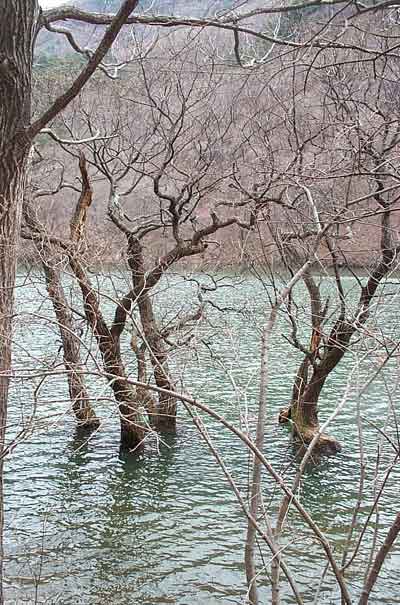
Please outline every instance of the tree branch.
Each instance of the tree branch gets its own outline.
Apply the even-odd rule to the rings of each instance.
[[[99,66],[114,42],[121,29],[127,22],[129,16],[138,4],[138,0],[125,0],[118,13],[114,16],[110,17],[110,24],[92,57],[89,59],[88,63],[65,93],[57,98],[47,111],[34,122],[26,131],[27,136],[32,139],[54,118],[75,98]]]
[[[400,531],[400,512],[398,512],[393,523],[389,530],[384,542],[376,555],[374,562],[371,569],[368,574],[366,581],[363,588],[361,597],[359,601],[359,605],[367,605],[373,587],[377,579],[383,564]]]

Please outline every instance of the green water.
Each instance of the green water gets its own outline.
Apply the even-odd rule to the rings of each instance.
[[[15,338],[14,368],[26,376],[14,380],[11,393],[9,435],[17,433],[34,411],[34,430],[13,450],[6,467],[6,603],[114,604],[243,604],[246,592],[243,563],[244,517],[219,468],[186,413],[180,408],[178,434],[150,440],[140,458],[119,455],[119,428],[114,404],[104,380],[91,377],[89,381],[96,410],[103,420],[100,430],[86,440],[77,434],[68,408],[65,378],[57,375],[42,383],[26,379],[28,372],[53,364],[60,344],[56,328],[45,319],[51,315],[40,276],[20,274],[17,294],[18,322]],[[196,328],[194,339],[172,359],[175,375],[184,379],[187,390],[242,428],[245,413],[253,430],[258,383],[260,329],[267,306],[267,290],[252,278],[229,278],[236,286],[223,288],[212,300],[226,310],[209,309],[208,318]],[[343,393],[352,368],[352,393],[330,430],[343,444],[342,453],[309,468],[301,486],[300,500],[329,537],[339,561],[357,496],[360,464],[356,422],[357,387],[378,370],[379,356],[377,352],[362,359],[373,339],[359,344],[355,355],[350,353],[324,388],[320,419],[325,419]],[[399,411],[397,359],[392,360],[361,397],[366,468],[365,487],[356,535],[360,530],[393,455],[393,449],[376,428],[383,427],[396,442],[395,410]],[[265,453],[276,469],[290,480],[295,468],[287,430],[276,425],[277,410],[289,400],[294,372],[299,357],[280,334],[288,334],[287,320],[282,316],[275,332],[272,352]],[[316,584],[325,566],[321,549],[298,517],[292,512],[284,539],[286,562],[292,567],[307,604],[312,602]],[[366,541],[348,575],[349,589],[356,601],[363,579],[374,528],[378,524],[380,539],[399,507],[399,473],[396,468],[387,484],[379,508],[379,517],[373,516]],[[245,496],[248,488],[249,455],[236,437],[204,416],[212,438]],[[159,313],[170,316],[193,301],[196,284],[175,277],[161,285],[158,300]],[[400,544],[391,552],[370,603],[400,604],[398,593],[400,574]],[[397,284],[379,328],[396,340],[399,330]],[[318,603],[339,604],[340,599],[330,572],[326,573]],[[271,478],[263,476],[266,502],[274,519],[279,493]],[[262,603],[269,603],[268,572],[260,571]],[[283,578],[282,604],[295,602]],[[112,285],[106,281],[107,293],[123,288],[120,278]],[[269,553],[261,543],[259,565],[269,560]],[[88,349],[95,350],[90,335],[86,335]],[[94,369],[98,358],[94,352],[89,364]],[[103,303],[109,316],[112,308],[105,298]],[[379,471],[375,472],[378,447],[380,452]],[[38,386],[35,411],[32,392]],[[347,288],[355,286],[349,277]],[[383,304],[375,308],[382,314]]]

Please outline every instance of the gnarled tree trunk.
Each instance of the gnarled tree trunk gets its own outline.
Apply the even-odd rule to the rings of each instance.
[[[58,270],[51,266],[51,251],[45,249],[49,252],[46,259],[43,259],[42,265],[45,274],[47,290],[52,303],[60,333],[62,342],[64,364],[67,371],[67,375],[70,397],[72,404],[72,409],[78,423],[78,427],[84,429],[94,429],[99,427],[100,423],[91,405],[85,382],[83,371],[83,367],[80,357],[80,342],[74,331],[72,312],[68,306]]]
[[[310,443],[319,430],[318,413],[318,401],[327,378],[340,362],[347,350],[353,335],[367,321],[371,302],[379,285],[391,269],[399,251],[398,247],[394,241],[390,221],[391,215],[390,204],[383,200],[378,188],[375,198],[379,205],[383,209],[381,223],[380,259],[375,269],[361,290],[356,315],[346,320],[346,309],[344,296],[340,278],[334,256],[334,263],[336,282],[341,303],[340,315],[332,328],[326,341],[320,349],[321,339],[321,323],[324,315],[319,300],[319,293],[313,289],[313,281],[310,275],[305,275],[304,280],[309,291],[311,303],[313,330],[310,350],[301,364],[296,377],[290,409],[281,412],[280,421],[291,418],[295,437],[306,445]],[[316,449],[324,453],[335,453],[341,449],[339,444],[334,438],[327,435],[321,434]]]
[[[93,193],[87,171],[85,156],[81,153],[79,165],[82,181],[82,190],[70,223],[70,229],[72,244],[68,244],[66,248],[71,268],[78,282],[82,294],[85,313],[87,321],[97,342],[102,356],[104,369],[118,405],[120,414],[121,438],[121,449],[132,450],[142,449],[144,443],[145,428],[143,420],[142,402],[138,400],[135,388],[127,382],[126,372],[121,358],[119,337],[115,338],[104,319],[100,307],[98,298],[92,287],[86,272],[80,260],[79,243],[86,226],[87,211],[91,204]]]
[[[329,375],[339,363],[345,353],[354,330],[353,326],[339,319],[331,332],[325,352],[321,360],[317,364],[316,357],[317,350],[311,351],[313,358],[306,357],[299,368],[293,392],[293,397],[290,409],[290,415],[293,425],[294,435],[306,446],[310,443],[319,429],[318,412],[318,402],[325,382]],[[321,433],[317,449],[324,453],[336,453],[342,448],[335,438]]]
[[[4,518],[3,513],[3,452],[5,444],[7,417],[7,408],[9,383],[12,372],[11,365],[12,319],[13,315],[16,262],[18,251],[18,236],[20,225],[23,194],[25,183],[26,158],[20,149],[14,157],[5,157],[2,148],[1,139],[6,140],[2,136],[0,127],[0,560],[0,603],[3,604],[2,585],[2,571],[3,553],[2,542]],[[0,98],[2,94],[0,86]]]
[[[98,344],[107,378],[112,389],[119,408],[121,431],[121,449],[136,450],[143,448],[146,429],[143,420],[142,403],[139,401],[134,387],[127,382],[125,369],[122,361],[120,352],[119,339],[115,339],[103,318],[97,298],[83,268],[73,252],[70,252],[70,265],[81,289],[86,317]]]
[[[36,217],[30,202],[26,198],[23,206],[24,224],[27,229],[22,229],[21,237],[35,241],[39,240],[41,261],[46,281],[46,285],[56,318],[61,338],[64,364],[67,371],[67,377],[72,408],[78,423],[78,428],[91,429],[99,428],[100,422],[92,408],[86,386],[80,355],[80,341],[75,332],[73,322],[73,315],[65,295],[57,262],[60,258],[55,248],[47,240],[46,232]]]
[[[150,287],[146,282],[146,275],[141,242],[131,235],[128,239],[128,263],[131,270],[134,291],[139,311],[142,328],[149,350],[150,360],[153,367],[154,379],[157,386],[170,391],[174,390],[168,365],[168,359],[163,338],[158,327],[149,293]],[[159,431],[176,431],[176,424],[177,403],[175,398],[163,393],[159,393],[152,423]],[[118,329],[118,321],[114,327]],[[124,317],[127,310],[123,310]]]

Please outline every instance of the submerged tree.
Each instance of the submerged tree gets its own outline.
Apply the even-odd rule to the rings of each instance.
[[[305,226],[283,235],[276,233],[283,260],[290,271],[308,247],[304,239],[313,239],[313,232],[326,231],[319,253],[319,265],[325,272],[328,267],[333,272],[336,291],[333,308],[332,294],[324,299],[319,278],[310,271],[302,277],[309,296],[311,332],[310,346],[303,345],[298,337],[298,321],[293,298],[288,308],[292,328],[291,343],[305,355],[296,376],[290,409],[287,414],[291,418],[295,432],[303,442],[310,443],[319,427],[318,418],[318,404],[325,382],[351,346],[352,338],[363,334],[374,307],[375,298],[380,285],[396,268],[399,245],[394,218],[397,208],[398,166],[397,157],[400,141],[398,103],[390,83],[389,68],[387,64],[378,79],[372,80],[369,68],[361,69],[360,76],[365,75],[364,86],[356,85],[346,67],[337,67],[335,74],[319,78],[324,133],[320,139],[324,149],[340,139],[342,148],[336,159],[334,151],[325,169],[321,161],[321,172],[329,169],[330,191],[318,186],[311,175],[303,177],[299,200],[304,199],[312,213]],[[354,260],[369,273],[364,283],[358,278],[359,292],[357,303],[354,292],[348,293],[343,281],[344,272],[351,270]],[[367,242],[377,250],[377,260],[362,254],[361,247]],[[337,444],[325,436],[320,436],[321,446],[337,448]],[[322,201],[323,193],[333,201]],[[306,145],[302,153],[313,151]],[[311,145],[318,146],[318,136]],[[391,65],[391,73],[398,68]],[[366,241],[365,230],[370,238]]]
[[[96,50],[73,83],[39,116],[32,121],[32,109],[31,105],[33,53],[38,33],[46,22],[37,0],[27,3],[22,0],[5,0],[2,5],[2,17],[0,25],[0,199],[1,209],[0,232],[0,424],[0,449],[4,447],[11,360],[11,338],[16,264],[22,208],[28,167],[32,144],[35,138],[68,104],[79,92],[102,62],[122,27],[137,4],[137,0],[126,0],[106,31]],[[3,514],[1,509],[0,514],[0,534],[3,526]],[[0,582],[0,602],[3,602],[2,589],[2,582]],[[2,481],[2,472],[0,468],[0,481]],[[2,461],[2,449],[0,455]]]
[[[68,373],[70,393],[73,407],[76,415],[85,415],[87,424],[98,423],[88,403],[83,384],[82,366],[80,362],[76,339],[73,335],[71,323],[71,312],[62,289],[62,275],[61,266],[56,270],[51,266],[55,256],[65,255],[81,290],[85,316],[96,340],[103,359],[105,373],[119,407],[121,431],[121,444],[123,448],[134,450],[143,446],[146,429],[142,407],[150,403],[151,399],[127,383],[127,376],[121,356],[119,339],[114,336],[101,311],[98,296],[90,281],[81,244],[85,232],[88,210],[92,202],[93,191],[88,176],[85,157],[81,153],[79,161],[82,189],[70,222],[70,240],[52,237],[33,214],[32,206],[25,204],[24,221],[26,228],[24,237],[32,239],[40,250],[48,290],[59,325],[62,338],[64,360]],[[138,379],[143,378],[143,363],[138,366]]]
[[[237,216],[218,216],[212,196],[221,195],[230,170],[221,160],[216,150],[228,140],[232,123],[229,112],[219,111],[216,102],[221,80],[199,72],[186,82],[181,81],[182,64],[177,60],[176,77],[171,70],[162,77],[156,76],[149,58],[131,76],[140,92],[133,97],[130,81],[120,84],[118,93],[96,107],[96,112],[88,112],[84,98],[79,104],[80,116],[84,116],[88,135],[97,131],[101,125],[105,135],[101,140],[88,136],[86,144],[87,161],[92,168],[93,179],[106,181],[109,187],[108,216],[127,240],[126,255],[130,276],[131,287],[116,304],[112,323],[108,326],[101,313],[99,297],[92,287],[82,258],[65,242],[60,244],[67,253],[72,271],[81,289],[87,319],[102,353],[104,366],[113,387],[126,378],[121,365],[121,338],[126,328],[136,321],[134,314],[137,309],[138,325],[134,327],[138,344],[133,347],[135,354],[141,352],[138,362],[138,372],[144,373],[145,363],[144,354],[151,362],[155,384],[160,388],[156,405],[143,388],[135,390],[136,408],[147,408],[151,425],[162,431],[174,431],[176,424],[176,398],[170,394],[175,388],[169,365],[169,358],[176,347],[173,337],[202,316],[202,302],[190,313],[181,314],[162,325],[157,316],[153,293],[165,273],[179,261],[200,255],[203,261],[210,248],[210,238],[232,225],[247,229],[251,227]],[[143,433],[138,434],[136,443],[127,438],[124,428],[121,442],[124,448],[134,449],[143,441]],[[73,130],[74,113],[63,122],[72,139],[77,135]],[[119,386],[114,392],[121,407],[126,396]],[[77,155],[70,146],[61,145],[70,155]],[[125,391],[132,407],[131,390],[126,384]],[[133,107],[139,123],[129,120]],[[86,230],[87,245],[92,245],[92,234]],[[163,313],[167,313],[167,307],[159,295]],[[89,93],[87,103],[91,107],[93,102]],[[119,108],[111,115],[111,108]],[[127,415],[121,411],[121,419]]]
[[[354,80],[352,68],[342,63],[344,56],[336,52],[334,69],[315,73],[306,67],[300,69],[290,61],[282,60],[281,68],[271,75],[271,98],[261,101],[257,93],[257,83],[253,83],[253,100],[247,106],[244,143],[239,148],[232,184],[240,201],[224,202],[231,207],[241,206],[249,212],[255,225],[253,271],[275,291],[281,277],[281,267],[293,277],[304,263],[310,263],[301,278],[308,296],[308,303],[305,309],[299,286],[291,291],[287,302],[279,311],[288,319],[289,333],[285,337],[303,358],[296,374],[289,410],[282,410],[281,421],[291,419],[294,434],[302,444],[310,444],[319,430],[318,407],[325,382],[357,338],[365,332],[379,286],[396,269],[398,249],[395,218],[398,198],[399,111],[391,77],[398,71],[396,62],[383,57],[379,77],[374,77],[374,66],[368,63],[359,68],[359,80]],[[344,277],[354,272],[355,265],[367,272],[368,279],[356,278],[360,289],[357,302],[354,291],[347,292]],[[336,452],[340,446],[336,440],[326,435],[319,435],[320,450]],[[326,296],[324,283],[332,283],[335,291]],[[371,257],[376,250],[377,260]]]
[[[82,340],[76,325],[73,311],[67,299],[66,289],[63,283],[63,271],[65,263],[65,259],[56,245],[51,243],[51,234],[46,225],[40,220],[38,203],[42,197],[55,197],[64,186],[64,172],[62,168],[58,182],[54,187],[54,170],[57,165],[57,172],[60,167],[59,163],[47,163],[42,156],[34,162],[31,170],[30,191],[26,191],[23,207],[23,215],[21,236],[26,240],[31,240],[35,245],[35,256],[39,261],[45,277],[47,292],[53,308],[57,327],[60,334],[63,357],[72,409],[77,421],[77,429],[92,430],[98,428],[100,422],[96,415],[91,403],[85,376],[85,365],[81,359]],[[71,220],[71,243],[79,250],[81,245],[87,210],[91,203],[91,191],[88,181],[85,160],[81,155],[80,160],[81,175],[86,186],[82,188],[82,192],[77,204],[75,212]],[[49,172],[53,187],[46,188],[45,184],[49,179]]]
[[[381,53],[377,62],[360,61],[364,40],[361,33],[352,32],[351,41],[357,48],[349,65],[342,49],[329,52],[316,51],[305,64],[302,50],[296,51],[297,63],[283,59],[273,74],[268,68],[270,100],[263,105],[257,100],[249,102],[244,141],[234,175],[233,186],[240,195],[240,202],[254,217],[261,250],[252,267],[253,273],[263,281],[272,308],[263,330],[260,390],[256,444],[262,451],[267,404],[268,383],[272,380],[269,367],[271,336],[279,317],[287,321],[283,337],[297,350],[302,358],[296,374],[289,408],[281,411],[280,421],[290,420],[296,443],[301,445],[301,469],[293,484],[293,492],[299,488],[301,477],[313,452],[336,453],[340,448],[339,442],[324,432],[345,405],[339,400],[331,418],[321,424],[318,417],[323,408],[324,387],[346,354],[356,356],[361,344],[378,333],[386,361],[395,353],[397,345],[380,333],[379,319],[374,317],[378,305],[383,299],[385,283],[398,267],[399,246],[396,217],[399,185],[399,112],[395,83],[399,60],[387,54],[390,25],[382,19],[380,32],[374,42]],[[291,497],[287,493],[278,510],[276,526],[266,525],[273,558],[271,567],[272,603],[279,603],[280,544]],[[259,603],[255,562],[255,537],[257,533],[253,522],[249,520],[245,556],[250,603]],[[250,493],[252,518],[262,509],[261,461],[255,458]],[[340,586],[342,603],[352,602],[342,571],[337,567],[334,573]],[[347,275],[353,276],[352,288],[348,288]]]

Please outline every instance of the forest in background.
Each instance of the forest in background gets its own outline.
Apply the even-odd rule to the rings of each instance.
[[[76,102],[54,122],[55,133],[68,139],[76,126],[76,116],[81,112],[79,128],[89,135],[95,131],[124,138],[125,144],[137,145],[139,140],[151,135],[151,125],[139,134],[129,123],[132,106],[128,98],[136,88],[142,86],[144,72],[151,74],[151,84],[158,94],[167,96],[169,111],[175,111],[181,101],[178,89],[168,88],[162,75],[156,84],[153,73],[165,74],[167,80],[172,67],[176,80],[200,87],[212,71],[207,93],[198,106],[196,118],[217,98],[219,115],[214,116],[214,129],[219,127],[229,111],[231,123],[228,132],[213,149],[212,169],[220,172],[221,186],[203,198],[198,208],[199,217],[207,217],[209,208],[230,200],[235,207],[238,188],[232,181],[232,171],[243,172],[248,180],[264,179],[266,167],[261,167],[262,175],[250,176],[249,165],[258,154],[277,157],[282,165],[293,157],[292,133],[288,131],[287,121],[296,103],[296,128],[309,135],[307,154],[315,165],[322,160],[325,173],[335,166],[331,186],[322,182],[317,195],[328,200],[342,196],[346,183],[337,176],[344,166],[342,140],[331,131],[340,106],[336,103],[336,116],[331,115],[326,95],[337,94],[334,88],[339,78],[351,75],[351,82],[344,85],[351,106],[363,95],[373,96],[376,92],[371,87],[369,66],[353,68],[354,63],[327,77],[321,65],[312,74],[306,69],[297,69],[294,75],[288,76],[285,60],[262,63],[249,70],[238,65],[230,34],[217,29],[193,32],[193,43],[181,27],[147,29],[142,25],[135,29],[135,44],[145,52],[145,57],[132,58],[131,38],[124,33],[110,52],[109,65],[127,64],[122,70],[112,68],[119,77],[113,86],[107,87],[106,76],[99,72],[82,92]],[[84,55],[74,52],[65,36],[58,36],[46,31],[39,38],[34,68],[36,109],[39,113],[54,97],[59,89],[72,81],[84,62]],[[119,259],[122,242],[106,217],[108,180],[106,175],[93,165],[94,202],[89,215],[91,253],[96,252],[99,262],[114,262]],[[256,237],[246,237],[240,247],[231,228],[219,234],[211,258],[212,264],[245,268],[256,256],[261,263],[263,252]],[[313,6],[309,10],[295,11],[281,17],[263,17],[267,31],[279,27],[279,32],[292,42],[310,33],[329,12],[329,8]],[[354,237],[349,238],[343,251],[352,267],[370,266],[371,250],[379,245],[379,225],[373,213],[361,224],[354,223]],[[37,142],[38,151],[55,162],[47,162],[46,170],[38,173],[42,183],[62,169],[71,182],[78,177],[78,150],[60,150],[60,144],[42,135]],[[52,233],[61,235],[74,204],[73,188],[63,187],[45,205],[47,224]],[[144,15],[169,14],[168,5],[179,14],[195,17],[199,16],[199,6],[174,3],[153,3],[148,7],[139,5]],[[134,218],[138,206],[152,205],[153,188],[149,181],[145,179],[135,188],[135,201],[130,202]],[[105,28],[80,23],[71,29],[76,39],[95,44]],[[243,45],[251,63],[270,51],[270,44],[253,40],[249,37]],[[226,3],[211,3],[202,13],[208,17],[230,9]],[[113,7],[100,1],[82,4],[82,8],[108,13]],[[353,178],[351,185],[351,193],[362,195],[366,189],[361,178]],[[363,120],[371,121],[367,129],[372,134],[376,116],[366,103]],[[157,235],[151,243],[155,254],[160,254],[166,247]],[[246,141],[244,133],[254,141],[253,154],[243,151]],[[193,138],[199,134],[194,127],[192,132],[184,134],[193,147]],[[330,160],[317,148],[322,144],[329,146]],[[275,208],[276,219],[285,224],[284,211]],[[342,128],[350,132],[347,116],[341,115]],[[22,260],[30,262],[36,259],[31,249]],[[384,93],[393,99],[396,93],[394,84]],[[320,130],[327,134],[314,144],[315,133]],[[368,12],[363,27],[371,26],[373,17]],[[324,62],[335,59],[338,53],[332,50],[332,57],[324,53]],[[257,122],[265,131],[262,136],[254,133]],[[276,259],[275,248],[270,240],[270,255]],[[250,3],[249,9],[258,8],[258,3]],[[88,144],[89,153],[93,153],[93,145]],[[268,230],[263,235],[263,239],[270,237]],[[355,40],[362,35],[354,33]],[[292,102],[286,103],[289,94]]]

